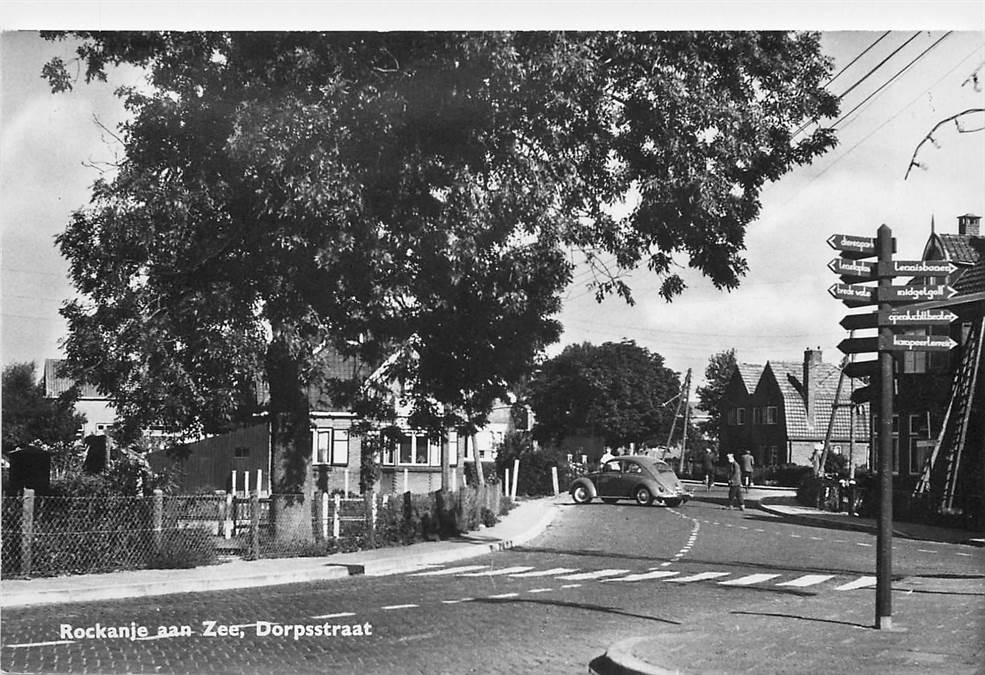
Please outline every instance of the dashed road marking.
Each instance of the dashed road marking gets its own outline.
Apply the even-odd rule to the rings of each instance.
[[[856,542],[856,545],[863,547],[872,547],[872,544],[868,543],[858,542]]]
[[[419,607],[419,604],[400,604],[396,605],[392,605],[382,606],[381,609],[386,611],[406,609]]]
[[[577,572],[579,568],[567,568],[559,567],[545,570],[542,570],[512,574],[509,576],[516,578],[527,578],[557,575],[567,573]]]
[[[603,582],[616,582],[621,581],[625,582],[630,581],[639,581],[664,578],[677,575],[680,573],[676,571],[667,571],[654,571],[642,573],[632,574],[626,576],[600,580]]]
[[[777,586],[805,587],[818,584],[833,578],[835,575],[830,575],[808,574],[793,580],[777,584]]]
[[[351,616],[355,616],[355,613],[351,612],[340,612],[332,614],[320,615],[308,617],[314,619],[320,619],[339,618]],[[253,626],[257,624],[248,624],[241,627]]]
[[[433,576],[450,575],[465,572],[488,568],[488,565],[466,565],[449,568],[413,573],[408,576]]]
[[[687,583],[722,577],[731,574],[728,572],[705,572],[687,576],[668,580],[669,582],[682,583]]]
[[[917,549],[918,552],[930,553],[934,553],[935,554],[939,552],[937,550]]]
[[[468,597],[464,598],[450,600],[442,600],[441,602],[444,604],[457,604],[465,602],[469,602],[474,600],[475,598]]]
[[[515,566],[504,568],[473,572],[468,572],[460,574],[457,576],[470,577],[497,576],[508,575],[528,571],[533,569],[533,566]]]
[[[509,592],[511,593],[506,593],[494,595],[489,595],[487,599],[503,599],[515,597],[518,597],[519,593],[515,592]]]
[[[4,648],[25,648],[57,645],[70,644],[74,644],[75,640],[59,640],[57,641],[52,641],[28,643],[22,643],[3,645]]]
[[[530,593],[540,593],[551,592],[555,589],[551,588],[534,588],[536,589],[531,589],[526,592]]]
[[[876,585],[876,577],[872,576],[863,576],[855,580],[837,587],[833,590],[840,591],[852,590],[874,586]]]
[[[719,585],[736,586],[742,586],[756,584],[780,576],[779,574],[761,574],[754,574],[727,581],[718,582]]]
[[[560,587],[563,589],[570,588],[578,588],[582,586],[582,584],[564,584]]]

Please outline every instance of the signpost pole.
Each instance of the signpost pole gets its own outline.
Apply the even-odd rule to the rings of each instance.
[[[892,630],[891,574],[892,570],[892,500],[893,480],[892,433],[894,384],[893,379],[893,354],[889,349],[881,348],[878,355],[880,373],[879,412],[879,515],[877,541],[876,579],[876,629]],[[893,253],[891,229],[885,225],[878,227],[877,238],[878,262],[889,264]],[[892,328],[880,326],[879,333],[884,340],[892,340]],[[880,288],[892,286],[892,277],[884,276],[877,281]],[[879,311],[888,313],[891,308],[889,302],[880,302]]]

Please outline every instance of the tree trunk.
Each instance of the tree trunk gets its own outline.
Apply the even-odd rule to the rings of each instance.
[[[270,520],[275,540],[279,542],[297,541],[304,542],[314,540],[312,509],[313,489],[312,454],[308,396],[301,375],[298,359],[292,354],[286,338],[276,332],[267,353],[266,370],[270,391],[271,496]]]
[[[485,483],[484,473],[477,445],[477,436],[474,431],[469,435],[469,439],[472,445],[473,456],[476,470],[477,484],[481,488]]]

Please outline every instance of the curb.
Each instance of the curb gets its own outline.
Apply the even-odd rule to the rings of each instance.
[[[511,538],[491,540],[487,542],[466,541],[454,543],[454,548],[395,556],[392,560],[380,559],[347,564],[343,562],[327,562],[322,566],[311,569],[271,572],[228,577],[158,580],[117,585],[110,584],[48,589],[32,588],[5,590],[0,597],[0,608],[9,608],[132,598],[176,594],[252,588],[338,579],[354,575],[382,576],[410,571],[429,564],[441,564],[474,557],[519,546],[537,536],[551,523],[558,513],[557,501],[551,503],[534,523]],[[58,577],[63,581],[72,577]]]

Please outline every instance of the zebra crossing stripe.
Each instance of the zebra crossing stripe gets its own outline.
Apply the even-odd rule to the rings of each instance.
[[[466,566],[461,566],[415,573],[408,575],[411,576],[431,576],[448,575],[472,571],[480,569],[484,569],[488,567],[487,565],[464,565]]]
[[[833,590],[841,591],[848,590],[852,590],[874,586],[876,585],[876,577],[872,576],[862,576],[856,580],[837,587]]]
[[[780,576],[779,574],[752,574],[736,579],[719,582],[719,585],[740,586],[746,586],[762,582]]]
[[[671,579],[667,581],[678,583],[687,583],[701,581],[709,579],[718,578],[731,574],[727,572],[704,572],[689,576]]]
[[[507,575],[527,571],[534,568],[531,566],[517,566],[513,567],[509,567],[484,571],[470,572],[463,573],[458,576],[471,577],[496,576]]]
[[[663,578],[677,575],[680,572],[662,570],[664,571],[653,571],[644,573],[632,574],[622,577],[606,579],[603,579],[602,582],[630,581],[639,581]]]
[[[624,569],[605,569],[595,571],[557,577],[559,579],[576,581],[594,579],[609,576],[616,576],[630,572],[630,570]]]
[[[521,578],[526,578],[546,576],[577,572],[579,568],[567,568],[559,567],[545,570],[541,570],[511,574],[510,577]]]
[[[834,575],[827,575],[809,574],[790,581],[777,584],[777,586],[805,587],[818,584],[828,580],[834,577]]]

